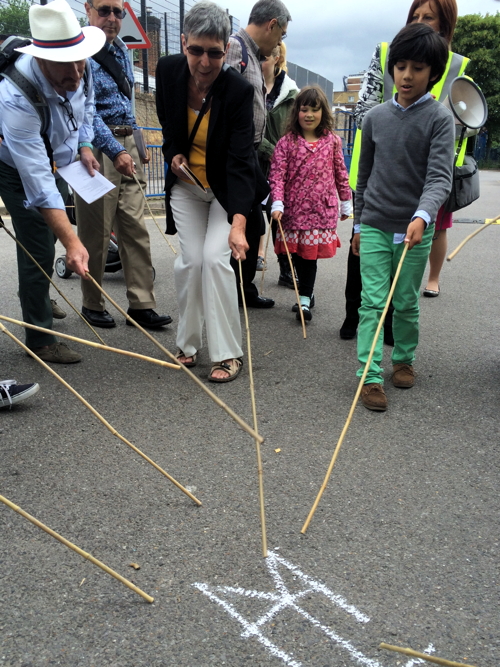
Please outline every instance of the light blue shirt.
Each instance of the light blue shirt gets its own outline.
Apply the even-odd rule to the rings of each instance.
[[[428,92],[410,106],[406,107],[401,106],[397,101],[397,94],[395,94],[392,100],[394,105],[400,110],[405,111],[423,102],[432,97],[430,92]],[[411,219],[412,221],[416,218],[419,217],[423,219],[427,228],[431,221],[430,216],[425,210],[417,210]],[[398,244],[403,243],[407,233],[398,233],[393,235],[393,243]],[[360,233],[360,224],[354,224],[354,233]]]
[[[40,117],[30,102],[8,81],[4,79],[0,84],[0,132],[4,137],[0,150],[0,160],[18,171],[26,193],[25,207],[29,209],[36,208],[50,208],[65,209],[65,204],[58,190],[40,131],[41,127]],[[77,128],[76,132],[71,130],[68,115],[60,103],[65,99],[57,93],[42,74],[34,57],[24,54],[15,62],[18,69],[41,91],[49,106],[51,115],[48,134],[56,167],[66,166],[74,161],[77,155],[79,142],[92,142],[94,136],[93,127],[93,113],[94,97],[91,77],[88,78],[88,94],[85,98],[83,78],[76,92],[66,92],[66,98],[70,101]]]

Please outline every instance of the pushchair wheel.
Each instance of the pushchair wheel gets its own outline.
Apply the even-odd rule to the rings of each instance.
[[[73,271],[67,268],[65,256],[61,256],[56,259],[55,265],[55,269],[57,274],[60,278],[67,279],[72,275]]]

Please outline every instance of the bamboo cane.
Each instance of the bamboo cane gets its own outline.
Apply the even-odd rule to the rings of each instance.
[[[301,530],[301,534],[305,534],[328,482],[342,444],[350,423],[366,377],[387,312],[394,292],[409,245],[406,243],[399,262],[392,284],[387,301],[378,324],[366,364],[351,406],[348,417],[340,436],[322,485],[311,510]]]
[[[152,603],[154,599],[121,575],[106,565],[90,554],[86,552],[53,530],[0,494],[0,501],[10,508],[47,533],[66,546],[94,564],[109,574],[146,600],[147,602]]]
[[[381,643],[378,648],[398,652],[407,655],[425,660],[429,662],[447,667],[474,667],[464,663],[460,663],[432,656],[428,654],[415,651],[411,649],[394,646],[385,643]]]
[[[447,261],[451,261],[458,253],[468,241],[485,229],[488,226],[495,223],[500,219],[500,215],[495,218],[486,222],[475,231],[465,238],[457,247],[447,258]]]
[[[247,347],[251,400],[254,431],[258,432],[257,414],[254,388],[252,358],[251,349],[250,329],[243,286],[243,276],[241,259],[239,259],[240,286],[241,290],[247,337]],[[263,472],[259,439],[255,438],[258,471],[259,485],[260,513],[261,522],[262,542],[263,557],[266,558],[268,554],[267,549],[266,524],[265,513],[264,495]]]
[[[267,270],[267,259],[268,247],[271,234],[271,222],[272,221],[268,220],[268,229],[266,241],[265,245],[264,260],[264,264],[261,277],[260,294],[263,295],[263,291],[265,274]],[[267,215],[266,218],[267,220]]]
[[[139,186],[148,209],[150,214],[154,221],[160,233],[165,239],[170,248],[175,256],[177,253],[175,249],[163,231],[160,227],[156,219],[156,218],[151,209],[147,198],[145,194],[141,184],[137,177],[135,173],[133,175],[134,179]]]
[[[180,364],[180,368],[220,407],[225,410],[228,415],[244,430],[251,436],[258,439],[261,444],[264,439],[259,435],[225,403],[201,382],[198,377],[193,374],[184,364]],[[160,343],[123,310],[87,272],[87,275],[103,295],[118,311],[138,329],[155,345],[177,364],[179,364],[174,354],[172,353]]]
[[[127,445],[154,467],[189,497],[200,507],[202,503],[197,498],[144,453],[119,433],[116,430],[113,426],[70,385],[42,360],[27,347],[0,323],[0,332],[5,333],[48,371],[75,396],[79,399],[106,428],[116,437]]]
[[[299,294],[296,280],[295,275],[295,271],[291,256],[286,242],[285,237],[280,219],[278,219],[278,224],[289,262],[297,301],[298,309],[302,325],[303,333],[303,338],[307,339],[306,328],[303,312],[301,306]]]
[[[75,307],[63,293],[49,276],[37,261],[18,239],[6,227],[1,217],[0,218],[0,225],[7,233],[26,254],[36,265],[57,291],[59,294],[74,311],[91,330],[101,343],[105,344],[104,340],[99,336],[95,330],[83,316],[81,312],[76,309]],[[51,335],[57,335],[54,331],[50,331]]]
[[[176,370],[180,370],[180,365],[171,363],[140,354],[121,349],[99,344],[88,340],[79,338],[68,334],[58,333],[57,336],[63,338],[92,347],[99,349],[116,353],[152,363],[158,365]],[[46,333],[52,333],[52,330],[33,325],[5,316],[0,315],[0,320],[8,322],[27,328]]]

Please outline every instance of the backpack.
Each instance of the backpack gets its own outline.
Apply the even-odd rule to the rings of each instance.
[[[22,54],[14,49],[30,45],[31,39],[15,36],[11,36],[4,41],[0,46],[0,80],[4,78],[14,85],[17,89],[31,104],[37,112],[40,118],[41,124],[41,128],[40,132],[51,164],[54,171],[53,156],[53,152],[48,135],[48,131],[51,117],[49,106],[44,96],[32,82],[17,69],[15,64],[17,60]],[[84,76],[84,95],[88,96],[88,87],[89,65],[87,60]]]
[[[235,34],[231,36],[240,43],[242,51],[242,58],[240,64],[240,72],[243,76],[248,64],[248,53],[247,48],[243,40],[240,36]]]

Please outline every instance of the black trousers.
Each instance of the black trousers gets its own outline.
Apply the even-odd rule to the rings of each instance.
[[[243,285],[243,289],[246,299],[258,297],[258,290],[253,281],[255,277],[260,239],[265,230],[265,225],[261,205],[257,204],[251,211],[248,217],[246,227],[246,238],[249,248],[246,254],[246,258],[242,263]],[[240,285],[239,262],[231,256],[231,264],[235,273],[238,290],[239,299],[241,302]]]
[[[317,260],[311,260],[305,259],[295,253],[292,256],[299,283],[299,295],[311,298],[313,294],[317,271]]]

